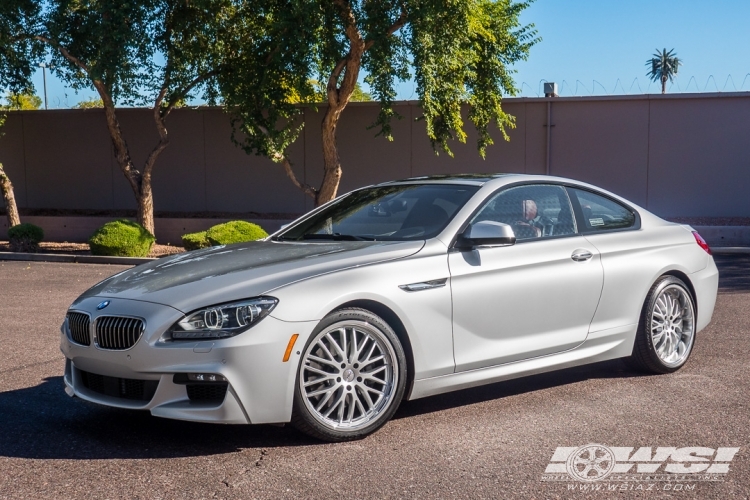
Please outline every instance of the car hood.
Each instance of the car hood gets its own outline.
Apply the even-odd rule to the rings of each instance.
[[[391,242],[290,242],[256,241],[246,243],[208,248],[160,259],[135,267],[113,276],[92,287],[78,298],[74,305],[85,298],[96,296],[114,299],[118,298],[145,301],[171,306],[185,313],[205,306],[257,296],[284,285],[315,276],[341,270],[409,256],[419,252],[425,241]]]

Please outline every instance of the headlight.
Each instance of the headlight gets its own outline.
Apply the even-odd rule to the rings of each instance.
[[[170,330],[171,338],[175,340],[218,339],[232,337],[245,331],[261,320],[271,312],[278,302],[278,299],[271,297],[259,297],[253,299],[208,307],[189,314],[175,324]]]

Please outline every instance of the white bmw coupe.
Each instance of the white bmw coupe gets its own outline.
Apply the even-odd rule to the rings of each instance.
[[[568,367],[621,357],[638,369],[658,373],[671,373],[686,364],[699,331],[710,322],[717,295],[718,272],[707,244],[691,227],[668,222],[617,196],[584,183],[556,177],[508,174],[431,176],[381,184],[352,191],[316,209],[262,241],[204,249],[153,261],[110,277],[87,291],[72,304],[62,326],[61,348],[66,358],[65,383],[68,395],[108,406],[148,410],[155,416],[194,421],[238,424],[287,423],[319,439],[334,441],[356,439],[372,433],[388,421],[403,401]]]

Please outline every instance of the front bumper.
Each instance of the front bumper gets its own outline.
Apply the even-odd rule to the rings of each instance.
[[[75,304],[72,309],[90,314],[93,322],[100,315],[125,315],[143,317],[146,321],[145,330],[139,341],[130,349],[119,351],[103,350],[94,344],[83,346],[73,342],[64,324],[61,334],[61,350],[66,357],[65,384],[67,394],[92,402],[113,407],[148,410],[156,416],[183,420],[237,424],[244,423],[281,423],[290,421],[299,355],[317,322],[285,322],[269,316],[247,331],[232,338],[212,341],[164,341],[162,334],[184,314],[168,306],[132,300],[114,299],[106,310],[97,313],[96,306],[103,298],[92,297]],[[117,397],[93,390],[84,383],[88,373],[128,381],[148,381],[157,388],[149,400],[137,400]],[[224,400],[200,401],[190,400],[185,384],[175,383],[174,375],[189,373],[221,374],[229,382]],[[292,354],[286,363],[282,359],[293,334],[298,335]]]

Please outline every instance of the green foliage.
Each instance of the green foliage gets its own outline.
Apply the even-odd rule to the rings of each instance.
[[[206,233],[206,239],[213,245],[224,245],[243,242],[254,241],[269,236],[260,226],[244,221],[231,221],[229,222],[213,226]]]
[[[75,109],[87,109],[104,108],[104,101],[100,98],[90,97],[90,98],[83,100],[79,102],[72,107]]]
[[[37,252],[39,244],[44,238],[44,233],[41,227],[28,223],[24,223],[12,227],[8,229],[8,234],[11,251],[19,252]]]
[[[350,101],[355,102],[364,102],[373,101],[373,97],[369,92],[365,92],[361,87],[358,81],[355,86],[354,90],[351,96]]]
[[[76,90],[92,88],[92,82],[97,81],[109,94],[113,100],[125,104],[135,104],[150,75],[152,68],[153,11],[156,1],[140,1],[122,2],[118,0],[49,0],[40,33],[49,40],[47,49],[52,58],[53,72],[69,86]],[[60,48],[79,61],[81,65],[74,64]]]
[[[211,245],[206,236],[206,231],[200,231],[202,232],[191,233],[183,235],[182,238],[183,247],[189,251],[204,248],[212,246]]]
[[[308,103],[308,104],[325,103],[327,99],[325,88],[321,83],[316,80],[311,80],[308,82],[314,89],[313,94],[307,96],[304,102],[298,92],[293,92],[290,97],[290,102],[297,104]],[[351,102],[364,102],[373,101],[373,97],[370,93],[363,90],[358,81],[355,85],[354,90],[350,99]]]
[[[227,40],[229,66],[234,69],[220,78],[220,87],[227,106],[234,114],[234,139],[246,152],[264,155],[281,162],[287,147],[298,138],[301,127],[298,118],[301,111],[290,104],[297,102],[317,102],[323,88],[316,88],[316,81],[339,88],[346,75],[346,69],[336,77],[336,68],[347,61],[351,43],[345,31],[354,29],[364,40],[366,49],[361,62],[372,97],[380,103],[380,112],[374,125],[380,135],[392,140],[391,120],[396,114],[393,108],[397,82],[414,77],[428,136],[434,147],[451,154],[450,140],[465,141],[464,121],[461,114],[461,104],[471,104],[468,117],[478,132],[477,147],[481,156],[492,142],[488,128],[494,123],[507,140],[506,129],[514,127],[514,119],[501,109],[502,95],[516,95],[511,65],[527,58],[531,47],[539,41],[533,25],[522,25],[518,17],[530,2],[515,3],[511,0],[455,0],[447,3],[418,0],[387,0],[375,2],[352,0],[348,2],[245,2],[241,4],[242,16]],[[347,18],[343,9],[349,7],[353,17]]]
[[[30,92],[16,93],[8,92],[6,95],[7,109],[14,110],[37,110],[41,108],[42,104],[42,99],[38,96]]]
[[[126,219],[122,219],[106,223],[93,234],[89,241],[92,255],[143,257],[147,256],[155,240],[154,236],[137,223]]]
[[[1,0],[0,5],[0,89],[5,89],[14,93],[29,93],[34,89],[31,80],[38,63],[42,61],[43,49],[42,43],[29,36],[38,24],[43,2],[36,0]]]
[[[39,33],[44,39],[53,63],[53,71],[68,85],[75,89],[93,89],[108,95],[114,104],[127,105],[157,104],[167,115],[170,107],[184,105],[185,100],[198,95],[210,101],[216,98],[214,73],[220,69],[223,45],[218,37],[234,11],[233,0],[141,0],[126,2],[118,0],[50,0],[39,23]],[[107,98],[103,96],[102,106],[107,104]]]
[[[664,92],[664,88],[666,81],[672,82],[678,71],[679,66],[683,63],[676,55],[673,48],[668,52],[665,47],[661,52],[657,50],[655,54],[650,59],[646,61],[646,65],[649,69],[647,76],[653,81],[662,81],[662,92]]]

